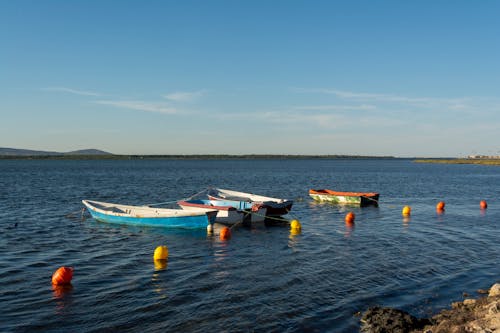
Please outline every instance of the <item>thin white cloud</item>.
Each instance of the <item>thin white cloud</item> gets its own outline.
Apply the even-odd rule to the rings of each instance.
[[[367,111],[376,109],[377,107],[373,105],[363,104],[361,105],[351,105],[353,106],[347,105],[320,105],[298,106],[292,107],[292,109],[297,110],[326,111],[354,111],[358,110]]]
[[[467,98],[442,98],[420,97],[411,97],[391,94],[369,93],[346,91],[334,89],[322,88],[293,88],[292,90],[298,93],[309,93],[333,95],[339,99],[361,101],[375,103],[391,103],[413,105],[423,107],[429,107],[444,106],[456,110],[466,108],[466,103],[471,99]]]
[[[199,91],[189,92],[185,92],[179,91],[164,95],[163,97],[169,100],[177,102],[191,102],[197,99],[206,94],[206,90],[197,90]]]
[[[180,112],[176,109],[161,103],[152,103],[141,101],[118,101],[106,100],[97,101],[92,102],[96,104],[113,106],[113,107],[129,109],[141,111],[168,114],[175,114]]]
[[[61,92],[74,94],[78,95],[89,96],[102,96],[102,94],[94,92],[88,91],[78,90],[70,88],[64,87],[48,87],[46,88],[42,88],[42,90],[46,91]]]

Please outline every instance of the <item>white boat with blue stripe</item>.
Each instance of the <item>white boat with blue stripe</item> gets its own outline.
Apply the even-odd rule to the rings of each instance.
[[[186,210],[207,209],[215,209],[218,211],[216,219],[216,222],[228,225],[233,225],[238,223],[253,222],[261,222],[265,220],[266,216],[267,208],[262,205],[243,201],[221,200],[190,199],[188,200],[179,201],[178,204],[181,208]]]
[[[213,209],[205,209],[201,208],[188,210],[180,209],[155,208],[147,206],[135,206],[110,203],[87,200],[81,200],[86,207],[94,219],[102,222],[142,226],[197,229],[200,228],[205,228],[210,224],[214,223],[218,211]]]

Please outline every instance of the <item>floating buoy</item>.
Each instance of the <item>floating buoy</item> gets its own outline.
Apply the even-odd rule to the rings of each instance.
[[[65,285],[70,284],[73,276],[73,268],[71,267],[64,267],[64,266],[57,269],[52,276],[52,284],[55,285]]]
[[[437,211],[444,211],[445,206],[445,202],[441,201],[437,203],[436,208]]]
[[[352,212],[350,212],[346,214],[345,219],[346,224],[351,224],[351,226],[354,222],[355,218],[355,214]]]
[[[229,240],[231,237],[231,232],[229,228],[227,227],[225,227],[221,229],[219,237],[220,237],[220,240]]]
[[[403,216],[407,216],[411,215],[411,207],[409,206],[404,206],[402,210],[402,214]]]
[[[301,229],[301,223],[296,219],[295,219],[290,222],[290,229],[295,231],[299,231],[300,233]]]
[[[488,206],[486,201],[485,200],[481,200],[480,203],[480,208],[482,209],[486,209],[487,207]]]
[[[165,270],[167,267],[168,260],[156,260],[155,258],[154,262],[154,266],[156,271]]]
[[[208,224],[207,227],[207,233],[209,234],[213,234],[213,230],[214,230],[213,224]]]
[[[168,257],[169,252],[167,246],[159,246],[155,249],[154,254],[154,260],[166,260]]]

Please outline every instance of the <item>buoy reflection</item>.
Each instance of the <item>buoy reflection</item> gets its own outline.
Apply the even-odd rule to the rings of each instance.
[[[56,313],[59,314],[63,314],[65,311],[66,307],[70,305],[72,301],[70,296],[73,288],[74,287],[70,284],[66,285],[52,285],[52,289],[53,297],[56,303]]]
[[[346,238],[351,238],[353,231],[354,233],[355,225],[354,221],[350,221],[349,223],[346,219],[345,225],[345,229],[344,236]]]
[[[52,285],[53,297],[53,298],[57,299],[61,299],[63,298],[72,291],[73,287],[71,284],[67,284],[69,285]]]

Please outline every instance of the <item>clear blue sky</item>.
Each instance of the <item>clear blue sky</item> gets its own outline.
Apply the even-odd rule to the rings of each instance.
[[[0,0],[0,147],[64,151],[95,148],[121,154],[335,154],[411,156],[462,156],[470,154],[500,154],[500,1],[370,1],[295,1],[291,0],[165,1],[16,1]]]

